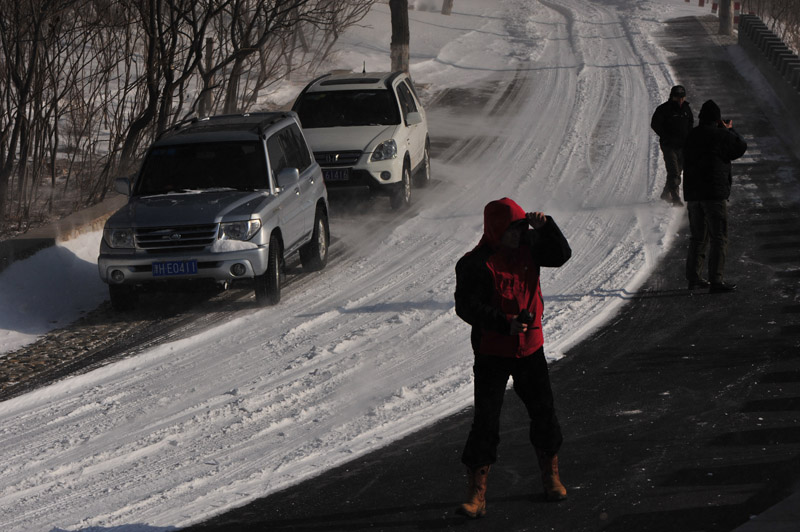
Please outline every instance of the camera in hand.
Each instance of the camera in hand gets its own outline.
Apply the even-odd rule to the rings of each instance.
[[[523,309],[516,318],[520,323],[524,323],[529,325],[533,323],[535,317],[527,309]]]

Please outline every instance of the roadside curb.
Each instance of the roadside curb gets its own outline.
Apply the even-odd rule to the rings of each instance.
[[[6,240],[0,241],[0,273],[14,262],[27,258],[44,249],[55,245],[60,242],[71,240],[84,233],[102,229],[107,218],[116,210],[125,204],[127,200],[126,196],[116,195],[86,209],[74,213],[54,223],[33,229],[19,236]]]

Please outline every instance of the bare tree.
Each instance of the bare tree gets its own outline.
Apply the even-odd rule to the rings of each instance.
[[[248,110],[259,105],[261,92],[299,67],[311,73],[327,55],[343,30],[362,19],[376,0],[20,0],[0,0],[0,231],[8,227],[10,205],[21,224],[30,217],[33,205],[52,210],[57,198],[73,197],[77,206],[102,200],[115,174],[131,172],[145,148],[157,133],[185,118],[195,116],[199,107],[203,112]],[[44,202],[39,199],[41,189],[50,191]]]
[[[344,30],[361,20],[377,0],[347,0],[343,2],[335,0],[320,0],[320,4],[326,8],[322,13],[325,18],[311,23],[298,25],[299,30],[308,42],[309,52],[305,52],[305,56],[312,58],[306,64],[313,69],[314,64],[318,65],[324,62],[330,55],[339,37]],[[311,32],[305,32],[308,27]]]
[[[800,53],[800,0],[745,0],[742,4],[742,13],[754,13],[765,22],[776,35],[796,53]]]
[[[43,39],[54,3],[48,2],[1,0],[0,5],[0,42],[2,46],[2,63],[4,67],[4,81],[9,84],[5,92],[6,104],[2,118],[3,144],[3,159],[0,163],[0,219],[5,219],[8,193],[11,179],[14,172],[21,176],[25,175],[27,158],[27,139],[30,125],[28,120],[35,78],[40,71],[39,66],[44,44]],[[19,179],[20,187],[24,190],[23,180]]]

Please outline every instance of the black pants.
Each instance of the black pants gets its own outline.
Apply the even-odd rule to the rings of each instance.
[[[683,149],[664,145],[660,145],[667,173],[665,187],[668,190],[677,194],[681,183],[681,178],[683,170]]]
[[[707,250],[710,246],[708,258],[708,279],[714,283],[722,283],[727,252],[728,232],[728,212],[726,199],[717,201],[689,201],[687,205],[690,230],[690,239],[686,265],[686,277],[690,282],[701,278]]]
[[[497,459],[497,448],[499,443],[500,415],[509,376],[513,377],[513,389],[526,406],[530,422],[529,437],[534,448],[552,455],[557,453],[562,443],[562,436],[560,426],[554,410],[552,392],[547,365],[543,349],[527,357],[517,359],[483,355],[476,355],[473,369],[475,378],[474,387],[475,410],[473,423],[462,456],[462,462],[469,467],[476,467],[495,463]]]

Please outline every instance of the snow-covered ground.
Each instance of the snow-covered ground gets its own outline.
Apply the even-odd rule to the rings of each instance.
[[[453,313],[454,265],[480,239],[484,203],[508,195],[528,210],[543,210],[554,217],[573,246],[574,258],[563,268],[544,272],[546,350],[553,361],[610,316],[641,283],[672,240],[683,212],[657,200],[665,175],[648,119],[674,82],[666,56],[653,37],[664,19],[708,12],[681,0],[540,0],[456,0],[453,16],[440,15],[441,0],[417,0],[411,18],[412,76],[429,97],[446,88],[477,87],[491,92],[503,116],[490,118],[487,106],[468,113],[443,106],[429,110],[431,137],[454,140],[432,163],[436,185],[415,197],[414,215],[398,219],[380,213],[333,216],[332,233],[344,251],[322,274],[302,283],[276,307],[259,310],[197,335],[0,403],[0,529],[7,531],[113,530],[120,532],[163,530],[184,526],[301,481],[388,443],[469,405],[472,398],[469,330]],[[68,323],[106,298],[106,289],[97,276],[95,259],[100,233],[90,233],[13,265],[0,274],[0,349],[6,353]],[[388,70],[389,10],[378,3],[362,25],[342,36],[336,68]],[[290,101],[302,85],[284,85],[283,100]]]

